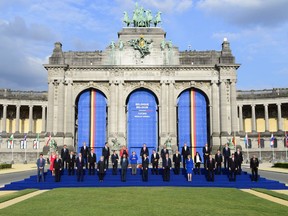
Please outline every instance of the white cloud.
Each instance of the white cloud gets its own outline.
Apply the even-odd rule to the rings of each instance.
[[[288,15],[287,11],[288,5],[288,0],[265,0],[267,1],[259,0],[200,0],[196,5],[197,8],[202,10],[206,12],[207,14],[221,18],[228,22],[241,26],[253,25],[268,26],[273,26],[282,24],[288,22]]]

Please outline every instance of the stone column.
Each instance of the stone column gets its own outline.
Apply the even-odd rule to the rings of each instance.
[[[220,134],[219,114],[219,90],[216,81],[212,81],[212,115],[212,136],[219,136]]]
[[[19,133],[20,129],[19,131],[20,116],[20,105],[16,105],[16,120],[15,129],[15,133]]]
[[[278,127],[278,131],[283,131],[282,115],[281,107],[281,103],[277,103],[277,111],[278,117],[277,121]]]
[[[54,111],[54,84],[53,80],[50,80],[48,83],[48,99],[47,116],[47,132],[53,133],[53,127]]]
[[[124,90],[123,85],[124,85],[124,81],[119,81],[118,88],[118,133],[120,137],[124,137],[125,135],[126,118],[125,107],[125,101],[123,97]]]
[[[243,109],[242,111],[243,105],[239,105],[239,129],[242,133],[244,131],[243,128]]]
[[[46,106],[42,105],[42,133],[46,132]]]
[[[169,94],[168,98],[169,104],[169,132],[172,137],[176,136],[176,109],[174,97],[174,85],[175,81],[170,81],[169,84]]]
[[[160,84],[161,84],[161,100],[160,105],[161,111],[160,132],[160,136],[164,137],[165,136],[167,135],[168,130],[167,125],[168,127],[168,123],[167,112],[168,114],[167,105],[167,94],[168,90],[167,88],[166,81],[164,80],[162,80]]]
[[[230,87],[230,93],[231,109],[231,134],[235,134],[238,130],[237,123],[237,107],[236,100],[237,102],[236,91],[236,80],[231,80]]]
[[[74,132],[73,130],[74,126],[74,122],[73,120],[74,118],[72,114],[74,112],[72,112],[74,108],[73,106],[72,91],[73,81],[71,80],[67,80],[69,81],[66,81],[64,86],[66,86],[66,98],[65,115],[65,130],[66,136],[72,137],[72,136]]]
[[[227,130],[228,124],[228,120],[227,111],[228,111],[227,107],[227,103],[226,86],[226,80],[221,80],[220,83],[220,104],[221,122],[221,135],[227,136],[228,134]]]
[[[109,111],[109,117],[110,115],[109,122],[109,128],[110,128],[109,132],[109,136],[115,136],[115,135],[117,131],[117,103],[116,98],[117,100],[116,92],[116,88],[115,81],[111,81],[109,82],[110,86],[109,90],[110,94],[110,98]]]
[[[3,104],[3,111],[2,126],[2,133],[6,133],[6,127],[7,123],[6,125],[7,115],[7,107],[8,105],[7,104]]]
[[[252,132],[256,132],[256,120],[255,109],[255,105],[253,104],[251,105],[252,115]]]
[[[33,105],[29,105],[29,128],[28,133],[33,133]]]
[[[268,104],[264,104],[265,116],[265,132],[269,132],[269,106],[268,108],[269,105]]]
[[[64,136],[64,118],[65,114],[64,113],[68,111],[66,110],[65,112],[64,107],[64,89],[65,91],[64,84],[64,80],[59,80],[58,93],[58,100],[57,124],[57,132],[56,136]]]

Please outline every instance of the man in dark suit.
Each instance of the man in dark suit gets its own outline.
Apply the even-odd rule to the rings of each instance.
[[[206,166],[207,174],[207,180],[210,181],[214,181],[214,176],[215,166],[215,162],[214,157],[213,159],[211,154],[210,154],[208,159],[207,162],[207,168]]]
[[[149,164],[149,160],[147,156],[146,155],[145,153],[143,156],[144,157],[142,163],[142,180],[145,182],[149,181],[148,180],[148,174]]]
[[[253,155],[253,156],[250,160],[250,166],[252,174],[251,179],[253,181],[257,181],[258,179],[258,172],[259,162],[255,155]]]
[[[84,160],[81,153],[79,153],[77,158],[76,161],[77,178],[78,183],[80,180],[81,182],[83,181],[84,173]]]
[[[102,182],[103,182],[106,169],[106,166],[104,160],[104,156],[101,156],[100,159],[97,164],[97,169],[99,177],[99,181]]]
[[[68,168],[68,175],[70,176],[71,174],[74,175],[75,158],[74,152],[72,151],[71,150],[69,157],[67,158]]]
[[[64,145],[62,149],[61,150],[61,157],[63,170],[64,168],[67,169],[67,160],[69,156],[69,151],[67,147],[67,145]]]
[[[182,148],[181,154],[183,158],[183,167],[185,170],[186,166],[186,161],[189,154],[190,156],[190,150],[186,143],[184,143],[184,146]]]
[[[86,142],[83,142],[83,146],[81,147],[80,152],[82,154],[82,158],[84,159],[85,166],[87,170],[88,168],[88,159],[89,151],[90,153],[89,147],[86,146]]]
[[[223,159],[222,155],[219,149],[218,149],[216,154],[215,155],[216,170],[216,174],[221,174],[222,165]]]
[[[237,170],[239,175],[240,175],[242,170],[241,166],[243,161],[243,157],[242,153],[238,147],[237,150],[234,155],[235,155],[235,157],[237,164]]]
[[[231,157],[229,160],[229,180],[232,181],[236,181],[237,164],[237,162],[233,153]]]
[[[203,151],[204,163],[204,168],[208,167],[207,166],[207,161],[209,158],[210,153],[211,155],[211,150],[206,142],[205,147],[203,147]]]
[[[108,147],[108,142],[106,142],[104,147],[102,149],[102,156],[104,157],[105,169],[108,169],[109,162],[110,150],[109,145]]]
[[[142,162],[143,160],[144,157],[143,156],[145,153],[148,158],[149,156],[149,151],[145,143],[144,142],[142,149],[141,147],[140,155],[142,158]]]
[[[119,158],[119,157],[115,150],[113,150],[113,154],[111,156],[112,167],[113,167],[112,171],[112,175],[117,175],[118,162]]]
[[[151,156],[152,170],[152,175],[154,175],[154,172],[157,176],[158,174],[158,169],[159,159],[159,155],[155,150],[154,148]]]
[[[174,172],[177,176],[178,175],[180,174],[180,170],[181,156],[178,150],[176,150],[176,152],[173,156],[174,170],[175,168]]]
[[[44,157],[43,159],[43,154],[40,154],[38,159],[37,160],[36,165],[37,163],[37,182],[40,182],[40,179],[43,183],[44,181],[44,174],[45,162],[46,164]]]
[[[59,160],[57,153],[56,156],[53,166],[53,168],[55,175],[55,182],[60,182],[61,178],[62,162],[60,158]]]
[[[227,169],[229,164],[227,163],[229,163],[229,159],[231,155],[230,148],[229,149],[228,144],[225,144],[225,146],[223,149],[224,165],[224,168]]]
[[[126,182],[127,169],[129,164],[129,162],[126,154],[123,154],[123,155],[120,161],[121,171],[121,180],[122,182]]]
[[[162,160],[163,174],[163,181],[165,181],[169,182],[170,180],[170,170],[172,166],[171,159],[170,160],[169,155],[167,152],[166,154],[163,161]]]
[[[164,143],[163,149],[161,150],[161,154],[162,162],[164,159],[166,154],[169,154],[169,152],[165,144]]]
[[[95,175],[95,165],[97,160],[96,159],[96,154],[91,151],[88,156],[88,161],[89,171],[89,175]]]

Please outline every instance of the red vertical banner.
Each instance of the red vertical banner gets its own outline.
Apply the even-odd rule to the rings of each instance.
[[[258,148],[262,147],[261,146],[261,140],[260,133],[258,133]]]

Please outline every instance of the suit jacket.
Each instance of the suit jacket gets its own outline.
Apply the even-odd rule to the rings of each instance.
[[[106,149],[105,145],[102,149],[102,156],[107,157],[111,156],[110,155],[110,149],[108,146],[107,149]]]
[[[155,156],[156,156],[155,158],[153,153],[151,156],[151,163],[158,163],[159,159],[159,155],[157,152]]]
[[[147,156],[146,159],[143,159],[142,164],[143,171],[145,168],[145,170],[149,168],[149,160]]]
[[[165,158],[163,159],[162,166],[166,168],[171,168],[172,167],[171,158],[168,158],[168,162],[165,156]]]
[[[99,173],[104,173],[105,171],[105,165],[104,161],[99,160],[97,164],[97,168],[99,171]]]
[[[181,157],[180,152],[177,157],[175,153],[173,156],[173,162],[176,163],[181,163]],[[184,156],[183,155],[183,157],[184,157]]]
[[[238,155],[238,153],[237,150],[234,155],[236,159],[238,164],[241,164],[243,161],[243,156],[241,150]]]
[[[209,156],[209,155],[211,152],[211,150],[209,146],[208,146],[206,150],[206,147],[203,147],[202,152],[203,150],[203,155],[205,156]]]
[[[87,158],[89,153],[90,152],[89,147],[86,146],[85,150],[83,145],[80,150],[81,153],[83,158]]]
[[[58,163],[56,158],[53,165],[53,168],[56,170],[62,169],[62,163],[61,159],[58,159]]]
[[[120,163],[121,168],[123,169],[127,169],[127,168],[129,164],[128,158],[125,158],[125,161],[123,160],[124,158],[121,158]]]
[[[161,158],[164,158],[167,152],[169,155],[169,153],[168,149],[164,149],[164,147],[161,151]]]
[[[147,157],[148,155],[149,157],[149,151],[147,147],[146,147],[145,151],[143,147],[142,146],[140,153],[140,155],[142,158],[145,153]]]
[[[114,154],[116,155],[112,154],[111,157],[111,161],[114,166],[115,163],[118,164],[117,158],[119,161],[119,157],[118,154]]]
[[[226,151],[226,147],[224,147],[223,150],[223,156],[227,158],[228,156],[229,158],[231,154],[229,146],[227,150]]]
[[[77,157],[76,162],[76,166],[78,171],[79,170],[83,169],[84,165],[84,160],[82,156],[81,161],[80,163],[79,157]]]
[[[96,163],[96,155],[94,152],[91,156],[91,153],[89,153],[88,158],[88,162],[94,164],[92,163]]]
[[[67,162],[69,165],[70,166],[71,166],[75,164],[75,155],[72,155],[72,159],[70,154],[68,158],[67,157]]]
[[[46,162],[44,158],[42,158],[42,162],[40,162],[40,158],[38,158],[36,163],[37,165],[38,170],[41,166],[43,169],[44,169]]]
[[[207,166],[208,170],[214,170],[215,168],[215,160],[216,159],[212,158],[211,162],[209,158],[207,161]]]
[[[187,160],[188,155],[190,154],[190,150],[188,146],[186,146],[186,151],[183,145],[182,149],[181,154],[185,160],[186,158]]]
[[[258,158],[254,158],[256,159],[254,161],[252,157],[250,160],[250,167],[251,169],[255,169],[259,167],[259,163]]]
[[[218,157],[218,153],[216,153],[215,156],[215,162],[218,163],[222,163],[223,162],[223,158],[221,152]]]
[[[230,158],[229,161],[229,167],[231,170],[235,170],[237,167],[237,162],[236,158],[234,158],[234,162],[232,158]]]
[[[63,147],[61,150],[61,159],[65,161],[67,160],[69,156],[69,152],[68,148],[66,148],[65,152]]]

